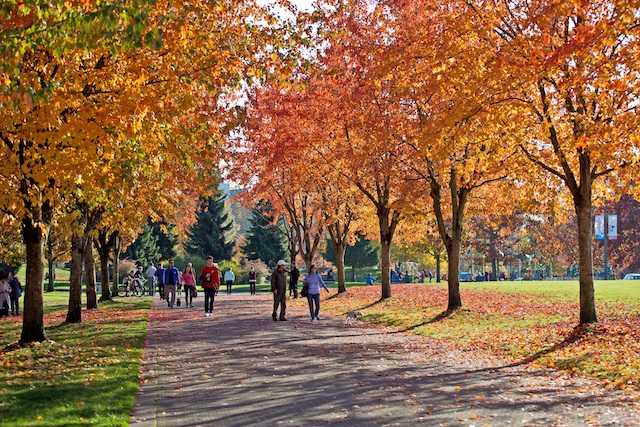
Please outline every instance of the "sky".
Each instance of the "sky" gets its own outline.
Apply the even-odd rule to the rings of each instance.
[[[289,0],[294,4],[301,10],[310,9],[313,0]]]

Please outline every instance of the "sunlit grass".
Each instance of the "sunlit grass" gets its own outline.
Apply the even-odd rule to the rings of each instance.
[[[446,312],[448,295],[446,284],[395,284],[391,286],[392,298],[380,301],[381,287],[349,287],[346,293],[339,296],[323,297],[322,310],[337,316],[344,316],[348,310],[361,310],[365,316],[362,320],[425,336],[477,354],[504,357],[512,362],[536,363],[601,379],[610,385],[622,388],[640,388],[640,281],[599,281],[594,284],[599,323],[593,326],[576,328],[579,322],[579,293],[577,281],[485,282],[460,284],[464,308],[450,312]],[[304,305],[307,301],[295,301]]]
[[[3,350],[0,365],[0,416],[1,425],[22,426],[58,426],[81,425],[118,426],[127,425],[138,387],[138,378],[141,350],[146,334],[147,319],[151,300],[146,298],[124,298],[101,304],[99,310],[83,311],[83,322],[78,324],[63,324],[69,294],[56,292],[45,295],[45,330],[50,341],[20,348],[14,345],[20,336],[22,324],[16,317],[0,323],[0,344]]]

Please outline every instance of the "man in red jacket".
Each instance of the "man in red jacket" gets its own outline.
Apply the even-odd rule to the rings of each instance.
[[[204,302],[205,310],[205,316],[210,317],[212,313],[215,296],[218,292],[220,285],[220,272],[213,262],[213,256],[208,256],[206,259],[206,265],[201,269],[200,280],[202,280],[205,296]]]

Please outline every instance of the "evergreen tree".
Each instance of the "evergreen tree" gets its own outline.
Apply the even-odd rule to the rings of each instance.
[[[175,258],[177,256],[177,252],[175,248],[178,243],[179,239],[178,235],[175,231],[175,226],[169,224],[168,225],[164,219],[160,222],[150,223],[153,230],[153,234],[157,237],[158,251],[160,256],[153,261],[167,260]]]
[[[250,228],[247,235],[247,243],[241,248],[247,259],[252,260],[261,260],[271,268],[275,268],[277,261],[286,258],[283,237],[280,231],[273,224],[274,217],[271,213],[272,209],[271,204],[267,201],[260,201],[253,207],[250,221]]]
[[[221,192],[212,197],[201,198],[199,210],[196,214],[196,222],[187,233],[188,240],[185,249],[189,254],[205,258],[209,255],[212,255],[216,261],[225,260],[229,260],[233,257],[235,243],[232,238],[235,231],[234,223],[229,210],[225,203],[226,196]]]
[[[144,228],[143,232],[131,243],[124,254],[124,258],[129,258],[137,261],[139,265],[147,266],[151,262],[156,261],[160,256],[158,242],[158,237],[154,235],[152,227],[148,224]]]

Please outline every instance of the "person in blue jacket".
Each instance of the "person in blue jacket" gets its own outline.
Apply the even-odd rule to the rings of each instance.
[[[366,278],[366,285],[370,286],[374,285],[374,280],[370,273],[369,273]]]
[[[320,304],[320,287],[323,287],[329,294],[329,290],[324,282],[320,274],[318,274],[315,265],[311,265],[309,273],[304,277],[303,284],[308,285],[308,289],[307,298],[311,316],[311,320],[320,320],[319,316]]]
[[[178,269],[174,265],[174,261],[169,259],[169,265],[164,271],[164,279],[165,295],[169,308],[173,308],[176,298],[176,287],[181,285],[180,278],[180,274]]]

